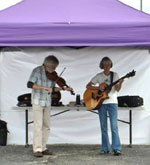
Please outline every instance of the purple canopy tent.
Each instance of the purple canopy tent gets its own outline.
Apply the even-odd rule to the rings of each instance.
[[[25,0],[18,4],[0,12],[0,46],[136,46],[150,46],[150,15],[147,14],[132,8],[116,0]]]

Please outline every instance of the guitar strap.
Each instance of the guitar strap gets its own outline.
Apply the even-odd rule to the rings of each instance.
[[[113,83],[113,76],[114,74],[111,70],[110,75],[110,85]],[[111,91],[112,87],[110,86],[108,84],[109,88],[105,90]],[[106,88],[107,88],[107,87],[106,86]]]
[[[114,83],[113,82],[113,75],[114,75],[112,71],[110,73],[110,84]]]

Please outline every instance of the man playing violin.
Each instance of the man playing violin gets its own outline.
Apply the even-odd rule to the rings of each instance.
[[[56,92],[62,90],[62,88],[60,87],[55,87],[55,81],[48,78],[46,72],[50,73],[54,72],[59,64],[59,61],[55,56],[51,55],[45,58],[43,65],[39,66],[34,69],[33,70],[27,83],[27,87],[32,89],[32,100],[33,116],[34,124],[33,143],[33,153],[35,157],[41,157],[44,155],[53,155],[53,153],[46,148],[46,144],[48,140],[50,129],[50,118],[51,98],[51,94],[54,90]],[[65,88],[64,86],[63,90],[67,90],[69,91],[73,89],[71,88]]]
[[[114,86],[113,86],[111,90],[108,94],[109,98],[105,99],[100,108],[98,109],[100,122],[102,135],[102,149],[101,154],[107,154],[112,150],[114,153],[114,155],[120,155],[121,153],[121,147],[120,140],[118,132],[117,115],[117,93],[121,88],[123,80],[122,79]],[[103,72],[99,73],[94,77],[92,79],[87,85],[87,89],[96,90],[94,89],[102,91],[104,90],[104,88],[101,84],[105,83],[105,84],[109,85],[113,82],[118,80],[119,78],[117,73],[109,71],[112,68],[113,64],[110,58],[106,57],[104,57],[101,61],[99,67],[104,70]],[[107,121],[107,112],[109,115],[111,128],[112,138],[112,146],[110,146],[108,134]],[[99,86],[98,87],[94,86],[95,84],[99,84]]]

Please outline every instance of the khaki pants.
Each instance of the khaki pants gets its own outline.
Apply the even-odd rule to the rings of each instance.
[[[34,129],[33,138],[33,152],[39,152],[37,151],[41,152],[47,149],[46,147],[46,143],[47,143],[50,131],[50,107],[42,107],[38,105],[33,104],[32,106],[33,110]]]

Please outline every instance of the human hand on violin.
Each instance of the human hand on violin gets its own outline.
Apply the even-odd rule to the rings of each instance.
[[[54,91],[67,90],[65,91],[70,91],[72,95],[76,95],[75,94],[72,88],[67,85],[65,80],[61,77],[60,77],[56,74],[58,73],[54,71],[54,72],[51,73],[47,72],[46,71],[46,76],[47,76],[49,80],[54,81],[55,81],[60,88],[56,87],[56,90]]]
[[[69,87],[63,87],[64,90],[69,91],[73,91],[73,88]]]
[[[52,93],[53,89],[48,87],[45,89],[49,92],[47,93]]]
[[[69,87],[55,87],[54,90],[56,92],[63,90],[69,91],[73,91],[73,88]]]
[[[58,92],[62,90],[62,88],[60,87],[54,87],[54,92]]]

